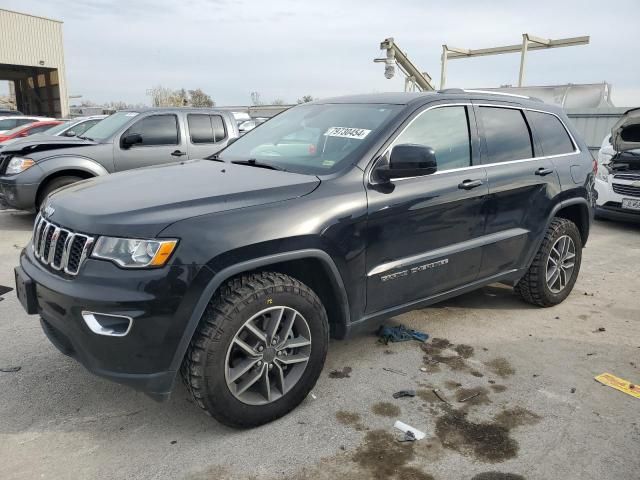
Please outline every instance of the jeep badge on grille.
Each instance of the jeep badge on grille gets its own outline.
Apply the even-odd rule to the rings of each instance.
[[[46,218],[50,218],[53,214],[55,211],[55,209],[52,205],[48,204],[43,210],[43,216]]]

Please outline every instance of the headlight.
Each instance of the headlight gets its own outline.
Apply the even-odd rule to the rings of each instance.
[[[9,162],[5,173],[9,175],[17,174],[22,172],[26,170],[35,164],[34,160],[27,158],[17,157],[13,157]]]
[[[608,182],[608,176],[610,172],[606,165],[602,163],[599,163],[596,175],[597,178],[605,182]]]
[[[96,258],[109,260],[122,267],[129,268],[160,267],[165,265],[177,244],[178,240],[153,240],[129,239],[103,236],[98,239],[95,245],[91,257]]]

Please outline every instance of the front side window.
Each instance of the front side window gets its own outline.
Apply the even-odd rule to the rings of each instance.
[[[196,114],[187,114],[187,120],[191,141],[192,143],[197,144],[214,143],[222,141],[226,136],[226,134],[222,117],[218,115]]]
[[[142,119],[130,127],[124,134],[125,136],[129,134],[140,134],[142,138],[142,142],[137,145],[146,146],[175,145],[179,144],[178,123],[177,116],[172,114],[165,115],[152,115]]]
[[[313,175],[333,173],[347,165],[355,163],[378,136],[379,132],[402,110],[403,105],[377,104],[307,104],[294,107],[276,116],[256,129],[251,130],[222,152],[217,158],[228,162],[254,160],[293,172]]]
[[[489,107],[479,107],[480,120],[483,126],[488,156],[484,163],[497,163],[516,160],[528,159],[533,157],[533,150],[530,131],[521,110],[511,108]]]
[[[561,121],[554,115],[546,113],[532,111],[528,111],[527,116],[531,122],[538,138],[545,156],[564,154],[574,152],[575,148],[573,143]]]
[[[139,112],[125,111],[117,112],[109,116],[96,124],[92,127],[86,130],[83,136],[91,140],[102,141],[110,138],[133,119],[139,115]]]
[[[438,171],[444,171],[452,169],[468,167],[471,163],[471,150],[468,115],[465,106],[452,106],[450,107],[440,107],[428,110],[418,116],[394,141],[394,145],[407,144],[415,144],[427,146],[433,148],[436,158]]]

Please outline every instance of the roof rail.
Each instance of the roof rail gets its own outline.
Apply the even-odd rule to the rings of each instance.
[[[539,102],[544,103],[540,98],[517,94],[498,91],[493,91],[472,89],[448,88],[449,89],[438,90],[437,93],[446,94],[453,94],[474,93],[483,94],[505,96],[526,99]]]

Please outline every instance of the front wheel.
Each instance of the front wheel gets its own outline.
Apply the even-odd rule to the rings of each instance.
[[[575,285],[581,264],[582,246],[582,240],[576,225],[569,220],[562,218],[555,218],[550,224],[540,247],[531,265],[526,273],[515,286],[515,291],[527,302],[544,307],[548,307],[561,303],[570,293]]]
[[[235,427],[254,427],[274,420],[286,414],[302,402],[315,384],[323,368],[328,346],[329,332],[326,311],[316,294],[308,287],[292,277],[274,272],[263,272],[240,276],[227,282],[216,294],[206,309],[185,357],[182,368],[183,378],[195,401],[209,414],[222,423]]]

